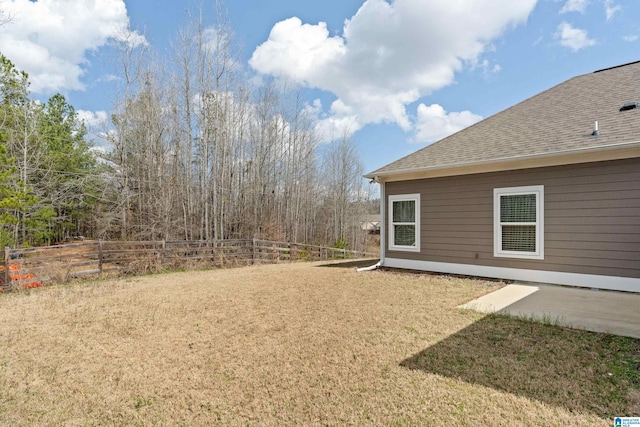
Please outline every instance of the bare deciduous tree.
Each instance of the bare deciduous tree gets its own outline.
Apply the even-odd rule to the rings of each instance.
[[[153,59],[148,49],[124,44],[121,53],[123,84],[117,109],[113,117],[115,131],[113,160],[116,165],[113,174],[118,185],[113,197],[121,213],[120,220],[111,214],[109,221],[120,226],[119,237],[146,239],[193,239],[266,238],[327,244],[347,239],[354,248],[361,243],[357,234],[357,203],[362,197],[360,184],[362,169],[353,140],[346,135],[328,147],[320,147],[314,131],[314,125],[298,88],[286,82],[269,79],[260,84],[255,83],[240,64],[241,51],[234,41],[231,28],[219,8],[215,26],[207,25],[202,12],[192,14],[190,23],[177,33],[170,62]]]

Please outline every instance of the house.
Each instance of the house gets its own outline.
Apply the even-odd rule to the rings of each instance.
[[[369,215],[362,215],[360,218],[360,230],[367,231],[371,234],[376,234],[380,232],[380,214],[371,214]]]
[[[640,65],[639,61],[575,77],[452,135],[366,175],[381,184],[381,265],[398,268],[636,292],[640,292],[640,107]]]

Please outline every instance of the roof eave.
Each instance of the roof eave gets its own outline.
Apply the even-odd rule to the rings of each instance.
[[[386,182],[439,177],[514,170],[582,163],[640,157],[640,140],[631,142],[619,143],[594,147],[574,149],[555,152],[521,156],[514,156],[484,161],[445,165],[431,167],[407,169],[387,172],[374,171],[363,176],[367,178]]]

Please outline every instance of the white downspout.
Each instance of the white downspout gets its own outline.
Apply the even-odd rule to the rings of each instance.
[[[373,180],[379,184],[380,184],[380,261],[368,267],[355,268],[357,272],[366,271],[376,270],[384,265],[384,258],[385,236],[385,220],[384,216],[385,208],[384,182],[380,181],[380,177],[376,176]]]
[[[365,267],[357,268],[356,271],[358,272],[371,271],[377,269],[381,267],[381,263],[379,262],[369,267]]]
[[[380,260],[379,262],[380,266],[384,266],[385,256],[386,238],[387,232],[386,209],[386,202],[385,185],[384,181],[380,181],[379,177],[376,177],[379,183],[380,187]]]
[[[380,261],[372,266],[359,268],[356,269],[357,272],[370,271],[377,269],[383,266],[384,259],[385,237],[385,209],[384,182],[381,182],[378,176],[374,177],[374,181],[378,182],[380,186],[380,215],[381,213],[380,222]]]

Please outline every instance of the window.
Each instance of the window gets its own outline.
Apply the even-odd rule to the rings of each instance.
[[[494,256],[531,259],[544,259],[544,186],[529,186],[527,187],[518,187],[494,189]]]
[[[420,194],[410,194],[408,195],[399,195],[389,196],[389,250],[414,251],[418,252],[420,249]]]

